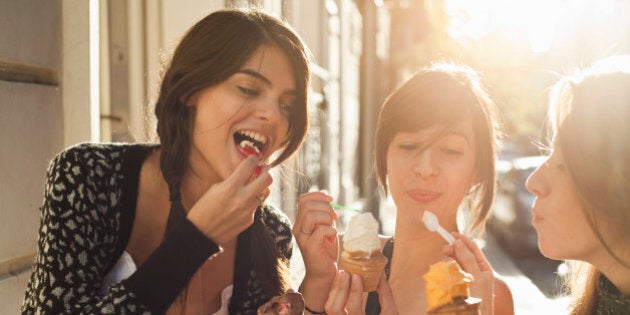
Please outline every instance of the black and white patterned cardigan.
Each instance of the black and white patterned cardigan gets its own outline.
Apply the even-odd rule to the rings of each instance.
[[[37,256],[26,292],[21,312],[27,314],[163,314],[201,264],[220,249],[187,220],[183,220],[144,263],[128,278],[109,287],[105,296],[99,294],[103,279],[126,248],[133,224],[137,195],[140,169],[144,159],[158,146],[146,144],[81,144],[65,150],[55,157],[49,166],[41,215]],[[264,294],[252,266],[253,259],[247,248],[251,228],[239,235],[235,265],[233,301],[240,301],[229,306],[232,314],[256,314],[256,308],[271,298]],[[258,208],[257,216],[261,214],[270,234],[275,237],[278,254],[289,261],[292,252],[290,221],[281,211],[269,206]]]

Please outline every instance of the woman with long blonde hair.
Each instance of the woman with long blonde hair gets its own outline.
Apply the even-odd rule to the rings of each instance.
[[[547,161],[536,170],[527,181],[527,188],[537,196],[533,208],[533,223],[538,233],[540,250],[545,256],[553,259],[572,260],[568,286],[572,299],[570,307],[572,314],[630,314],[630,142],[627,138],[630,130],[630,55],[608,58],[577,74],[563,78],[554,87],[551,95],[550,110],[553,150]]]

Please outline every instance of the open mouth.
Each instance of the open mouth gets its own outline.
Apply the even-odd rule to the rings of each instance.
[[[265,148],[265,145],[267,141],[267,137],[261,134],[251,131],[239,131],[234,134],[234,139],[243,153],[247,156],[252,155],[262,156]]]

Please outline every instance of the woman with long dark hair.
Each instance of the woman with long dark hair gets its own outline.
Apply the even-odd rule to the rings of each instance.
[[[164,313],[171,314],[255,314],[257,307],[289,289],[288,264],[291,254],[291,228],[287,217],[280,211],[265,203],[272,180],[269,170],[293,155],[303,142],[307,128],[307,88],[310,79],[307,50],[295,32],[278,19],[259,12],[223,10],[212,13],[194,25],[179,43],[165,72],[155,110],[160,144],[82,144],[64,150],[50,164],[41,216],[37,256],[22,308],[22,314]]]

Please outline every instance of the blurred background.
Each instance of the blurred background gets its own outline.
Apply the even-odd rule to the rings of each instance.
[[[434,60],[450,60],[466,64],[481,72],[485,85],[500,108],[505,137],[498,167],[499,187],[487,237],[482,241],[485,253],[513,290],[518,314],[560,313],[566,301],[559,291],[564,265],[542,258],[536,247],[536,235],[530,224],[531,195],[524,189],[524,179],[542,161],[536,141],[543,140],[547,90],[560,74],[613,54],[630,53],[630,0],[249,0],[0,0],[0,164],[0,292],[0,314],[17,314],[35,252],[45,172],[50,159],[63,148],[85,141],[155,141],[154,122],[151,114],[162,68],[185,30],[212,11],[234,7],[258,8],[289,22],[303,38],[313,54],[313,72],[309,106],[311,125],[308,137],[295,162],[277,171],[271,201],[293,218],[297,195],[312,189],[326,189],[340,203],[370,211],[381,220],[383,234],[391,234],[395,215],[391,203],[380,196],[372,169],[373,136],[379,106],[388,94],[418,69]],[[343,214],[338,226],[343,229],[346,218]]]

